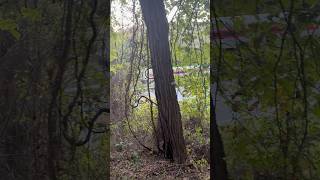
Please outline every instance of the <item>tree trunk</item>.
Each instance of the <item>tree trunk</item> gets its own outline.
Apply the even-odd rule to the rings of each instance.
[[[219,37],[219,52],[218,56],[219,59],[214,59],[213,51],[210,52],[210,61],[211,63],[210,72],[213,73],[210,77],[211,82],[210,97],[210,177],[215,180],[227,180],[228,176],[227,165],[225,159],[225,155],[223,141],[218,127],[216,115],[216,106],[215,102],[218,94],[220,80],[219,78],[222,58],[223,54],[222,47],[221,37]],[[210,37],[210,47],[213,47],[213,34],[214,29],[213,24],[217,24],[215,28],[219,31],[217,16],[214,3],[212,2],[210,5],[210,30],[211,28]],[[215,71],[212,69],[215,68]],[[217,60],[216,64],[215,60]]]
[[[227,168],[226,163],[224,159],[225,156],[223,142],[218,128],[216,116],[216,111],[213,96],[211,91],[210,106],[211,107],[210,114],[211,118],[210,125],[210,162],[211,166],[210,171],[210,177],[212,177],[212,179],[223,180],[227,180],[228,178]]]
[[[69,0],[66,4],[66,8],[67,12],[66,12],[64,36],[62,47],[62,52],[57,61],[56,67],[54,67],[56,73],[53,74],[52,81],[50,85],[51,95],[50,103],[49,104],[47,122],[48,120],[48,142],[47,146],[48,156],[48,172],[50,180],[59,180],[59,170],[61,154],[61,133],[59,117],[58,108],[58,97],[63,81],[63,77],[66,70],[67,63],[70,49],[72,25],[73,0]]]
[[[147,27],[150,52],[151,56],[151,61],[155,82],[155,91],[158,107],[159,117],[159,123],[163,140],[163,150],[166,158],[172,159],[178,163],[184,163],[186,159],[186,150],[181,119],[181,115],[176,93],[170,53],[168,34],[169,28],[166,16],[163,0],[140,0],[141,8],[145,23]]]

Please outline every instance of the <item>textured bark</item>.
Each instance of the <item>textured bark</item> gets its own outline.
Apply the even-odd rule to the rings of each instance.
[[[7,32],[0,30],[0,39],[1,37],[0,46],[0,57],[2,58],[7,52],[15,43],[15,41],[11,34]],[[0,62],[1,64],[2,62],[2,61]]]
[[[41,89],[42,84],[43,80],[43,70],[41,66],[44,60],[39,57],[39,59],[33,63],[32,69],[36,69],[30,73],[31,93],[32,95],[30,101],[30,115],[32,118],[32,124],[30,128],[30,132],[29,132],[31,140],[32,145],[30,147],[32,156],[31,165],[31,180],[43,180],[48,179],[47,166],[47,160],[46,156],[47,152],[47,148],[46,144],[47,140],[47,131],[46,112],[47,114],[46,107],[46,103],[43,97],[41,97],[46,95]]]
[[[47,126],[46,122],[44,122],[39,118],[43,118],[45,117],[41,117],[41,113],[36,113],[39,114],[39,117],[35,117],[34,121],[37,122],[31,129],[31,138],[32,136],[31,142],[34,146],[31,146],[32,156],[31,167],[31,179],[34,180],[44,180],[48,179],[47,166],[47,157],[46,159],[47,152],[47,148],[46,144],[47,140],[47,133],[45,130],[47,129],[46,124]]]
[[[50,87],[51,91],[51,99],[49,104],[48,121],[48,142],[47,146],[48,154],[48,172],[50,180],[59,180],[59,163],[61,156],[61,149],[60,124],[58,114],[58,95],[62,85],[64,73],[65,73],[68,57],[70,49],[71,37],[72,18],[73,4],[73,0],[69,0],[66,4],[67,5],[66,10],[67,10],[66,14],[64,36],[62,48],[62,52],[60,56],[58,56],[56,68],[52,80]]]
[[[152,67],[155,81],[155,92],[158,106],[159,118],[159,124],[163,141],[163,149],[166,158],[172,159],[178,163],[184,163],[186,159],[186,150],[182,126],[180,110],[175,89],[174,77],[172,68],[170,52],[168,36],[169,27],[167,22],[163,0],[140,0],[142,12],[148,32],[148,36]]]
[[[216,115],[216,106],[215,102],[217,97],[220,83],[220,79],[219,78],[223,52],[222,49],[222,44],[220,34],[219,37],[219,50],[218,59],[214,59],[213,51],[211,51],[210,60],[211,63],[210,72],[213,73],[210,77],[211,84],[210,95],[210,177],[215,180],[227,180],[228,176],[227,165],[225,159],[225,155],[223,141],[218,127]],[[214,30],[213,24],[216,24],[215,28],[219,31],[219,26],[216,13],[215,6],[213,1],[211,1],[210,6],[210,30],[211,28],[210,37],[210,47],[213,48],[213,37],[214,33],[213,28]],[[214,67],[215,71],[212,71]]]

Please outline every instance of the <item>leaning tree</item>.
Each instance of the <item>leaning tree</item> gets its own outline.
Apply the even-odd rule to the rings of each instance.
[[[186,159],[186,150],[181,119],[180,108],[177,99],[177,95],[175,89],[175,83],[172,68],[168,34],[169,30],[168,22],[166,18],[165,8],[163,0],[140,0],[142,12],[147,29],[152,68],[155,82],[155,91],[158,107],[158,118],[157,139],[163,141],[163,150],[165,157],[173,160],[179,163],[184,163]]]

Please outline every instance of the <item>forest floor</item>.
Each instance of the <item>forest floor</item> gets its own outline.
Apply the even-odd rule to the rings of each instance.
[[[111,179],[157,179],[174,180],[172,179],[194,180],[198,180],[209,179],[209,175],[208,171],[202,172],[194,167],[192,163],[182,165],[176,164],[156,155],[150,153],[142,150],[138,151],[125,151],[119,152],[115,151],[111,152]],[[139,160],[135,160],[135,156],[139,156]]]
[[[167,160],[161,156],[154,154],[147,150],[144,150],[143,147],[137,145],[133,143],[129,143],[123,146],[116,145],[112,145],[111,150],[111,179],[137,179],[141,180],[143,179],[152,180],[156,179],[171,180],[176,179],[189,180],[204,180],[209,179],[209,166],[198,168],[193,164],[190,157],[188,159],[186,163],[182,165],[174,163],[169,160]]]

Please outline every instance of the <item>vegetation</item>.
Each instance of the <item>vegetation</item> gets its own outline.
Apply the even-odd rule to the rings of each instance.
[[[229,107],[232,117],[227,124],[220,124],[220,131],[225,151],[214,157],[216,162],[220,157],[226,162],[229,179],[319,179],[319,130],[318,97],[319,70],[318,55],[319,47],[318,28],[310,31],[310,25],[317,27],[319,23],[317,19],[319,6],[317,1],[287,1],[277,0],[275,1],[256,1],[249,6],[243,6],[239,4],[248,4],[248,1],[228,1],[229,5],[214,3],[212,10],[212,49],[211,53],[213,72],[214,102],[222,101]],[[248,25],[243,21],[234,19],[231,32],[247,37],[247,42],[238,42],[234,48],[230,49],[223,48],[221,38],[214,37],[215,31],[225,28],[219,17],[242,15],[256,15],[268,12],[270,21],[252,23]],[[216,177],[224,173],[224,168],[213,166],[212,170]],[[279,13],[286,14],[283,18],[279,17]],[[215,119],[218,123],[224,119]],[[219,113],[217,105],[215,113]],[[279,31],[272,31],[277,27]],[[276,17],[279,21],[275,22]]]
[[[112,86],[111,93],[111,121],[112,125],[111,152],[111,160],[112,166],[111,177],[119,177],[126,173],[128,178],[174,178],[191,177],[205,179],[209,178],[208,174],[209,158],[209,73],[209,34],[208,1],[186,1],[182,2],[170,1],[164,1],[166,13],[161,12],[162,1],[126,1],[113,1],[115,9],[121,5],[125,14],[132,14],[130,22],[135,22],[125,26],[126,22],[122,19],[117,17],[117,11],[112,11],[111,34],[111,70],[112,74],[111,81]],[[164,159],[168,159],[174,162],[173,167],[170,162]],[[164,169],[159,174],[157,169]],[[185,174],[179,173],[181,168]],[[189,26],[193,23],[198,26]],[[127,156],[124,160],[121,156]]]
[[[80,180],[103,179],[210,179],[246,179],[250,180],[271,179],[292,180],[299,179],[320,179],[320,136],[319,69],[320,3],[315,0],[225,0],[221,1],[195,0],[96,0],[30,0],[18,1],[0,0],[0,179],[11,180]]]
[[[108,1],[100,0],[85,1],[79,0],[56,1],[52,0],[27,0],[23,1],[0,1],[0,61],[1,65],[0,86],[0,130],[1,134],[0,155],[0,169],[1,179],[11,180],[28,179],[48,179],[52,180],[61,179],[104,179],[108,177],[109,137],[106,130],[107,124],[105,114],[109,111],[106,102],[108,98],[108,78],[106,63],[108,59],[108,51],[109,13],[110,5]]]

